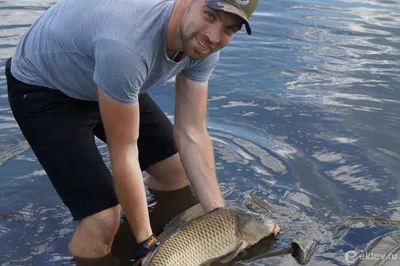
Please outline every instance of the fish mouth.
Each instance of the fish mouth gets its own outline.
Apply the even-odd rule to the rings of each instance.
[[[276,222],[273,226],[272,233],[274,237],[275,238],[276,238],[280,231],[280,228],[278,224]]]
[[[279,226],[276,222],[261,214],[260,214],[259,218],[264,226],[269,229],[274,239],[275,238],[276,238],[280,231],[280,227]]]

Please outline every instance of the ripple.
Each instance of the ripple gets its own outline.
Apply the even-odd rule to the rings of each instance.
[[[311,209],[313,208],[311,198],[306,194],[301,192],[291,191],[286,191],[284,195],[283,194],[283,199],[284,199],[306,207]]]
[[[334,238],[334,230],[341,224],[343,214],[384,216],[399,220],[400,214],[398,163],[400,156],[398,136],[400,103],[399,95],[400,29],[400,9],[397,1],[365,0],[333,0],[327,1],[296,0],[292,1],[261,1],[252,19],[253,33],[250,37],[242,30],[221,53],[221,59],[210,80],[209,119],[207,126],[215,148],[217,169],[222,186],[236,184],[237,191],[229,198],[242,199],[247,191],[254,192],[274,207],[282,232],[276,245],[283,245],[299,235],[320,242],[311,265],[343,265],[345,251],[362,248],[372,237],[364,232],[347,230],[344,237]],[[0,74],[0,143],[0,176],[6,176],[0,188],[0,232],[2,253],[0,261],[8,261],[7,265],[58,265],[70,262],[66,250],[74,225],[68,210],[59,199],[33,153],[21,137],[10,137],[19,132],[8,107],[4,75]],[[0,1],[0,59],[8,58],[12,53],[20,37],[34,20],[56,1],[17,0]],[[173,114],[171,93],[174,79],[170,79],[164,87],[171,89],[159,103],[169,114]],[[110,160],[107,145],[97,141],[102,156],[110,168]],[[277,257],[271,265],[295,263]],[[383,231],[371,229],[374,238]],[[255,265],[263,265],[267,260],[257,261]]]
[[[358,141],[357,139],[348,138],[341,137],[333,139],[340,143],[354,143]]]
[[[36,176],[45,176],[47,175],[45,171],[43,170],[37,170],[31,173],[27,174],[26,174],[12,178],[15,180],[21,179],[25,179],[30,178]]]
[[[340,153],[333,152],[329,152],[326,150],[319,152],[315,152],[312,156],[322,162],[331,163],[339,161],[342,161],[343,157]]]
[[[251,142],[244,139],[238,138],[233,138],[233,141],[237,144],[245,149],[252,154],[259,158],[264,166],[274,171],[274,172],[278,172],[283,174],[287,173],[287,170],[283,163],[274,157],[272,156],[265,150],[261,147]]]
[[[398,199],[388,202],[388,210],[387,210],[389,213],[389,219],[396,220],[400,220],[400,200]]]
[[[253,103],[249,103],[237,101],[229,101],[227,105],[222,105],[221,108],[225,108],[240,107],[254,107],[258,106],[257,104]]]
[[[24,152],[30,148],[30,147],[26,140],[15,140],[11,141],[7,141],[6,143],[0,143],[0,166],[10,159]]]
[[[10,229],[6,228],[8,227],[2,226],[0,224],[0,237],[1,237],[10,232]]]
[[[367,170],[365,166],[357,165],[342,165],[333,170],[327,172],[327,174],[336,180],[342,182],[343,185],[347,185],[355,190],[365,190],[373,192],[378,192],[382,190],[379,187],[379,182],[370,175],[362,175]]]
[[[256,135],[249,130],[245,128],[227,124],[220,124],[212,122],[208,122],[206,126],[210,129],[211,135],[215,134],[212,132],[220,132],[230,138],[242,136],[246,136],[246,140],[253,142],[260,146],[264,149],[267,149],[280,156],[283,158],[290,158],[296,154],[296,149],[291,146],[290,145],[279,140],[271,137],[265,137],[261,135]]]

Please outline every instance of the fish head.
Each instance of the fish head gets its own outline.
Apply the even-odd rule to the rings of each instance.
[[[271,235],[271,234],[275,235],[279,232],[279,228],[275,221],[271,219],[265,215],[241,209],[237,209],[237,229],[240,233],[243,240],[246,240],[249,244],[253,245],[258,242],[262,239],[267,237]]]

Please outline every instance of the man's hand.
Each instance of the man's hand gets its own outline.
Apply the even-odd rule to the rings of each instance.
[[[149,252],[146,256],[141,259],[141,265],[143,266],[147,261],[150,257],[153,252]]]
[[[140,261],[142,266],[146,261],[147,261],[150,256],[151,253],[156,250],[160,243],[157,238],[153,235],[152,234],[149,238],[137,244],[136,248],[136,252],[135,257],[137,258],[141,258]]]

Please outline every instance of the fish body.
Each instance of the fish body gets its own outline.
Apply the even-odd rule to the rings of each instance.
[[[279,229],[275,222],[260,214],[250,212],[235,208],[228,208],[220,208],[191,220],[178,228],[178,229],[163,241],[146,262],[145,266],[197,266],[209,263],[217,259],[226,262],[234,258],[242,250],[257,243],[262,239],[272,234],[276,234]]]

